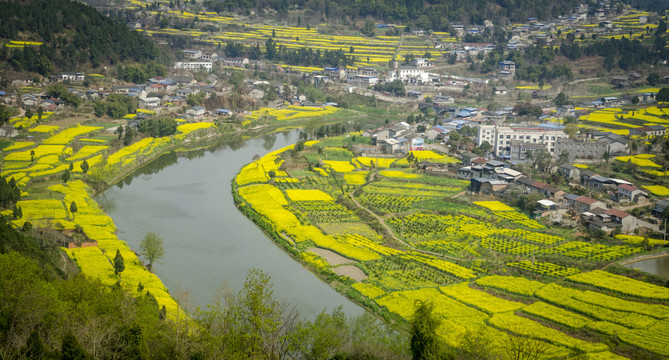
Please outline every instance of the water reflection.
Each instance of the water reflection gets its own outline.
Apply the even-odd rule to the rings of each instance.
[[[362,309],[337,293],[278,247],[253,223],[241,214],[234,205],[230,187],[231,181],[240,168],[257,156],[288,145],[299,135],[294,131],[287,134],[267,136],[243,141],[239,137],[218,144],[214,147],[189,153],[169,153],[157,159],[98,196],[97,199],[115,222],[121,239],[126,241],[135,250],[146,232],[157,232],[163,239],[166,252],[164,260],[153,268],[169,289],[176,289],[177,284],[191,295],[193,305],[203,307],[214,301],[216,290],[226,281],[235,292],[241,288],[248,269],[259,268],[271,276],[276,296],[298,306],[305,316],[315,316],[325,308],[331,309],[341,304],[349,315],[361,314]]]

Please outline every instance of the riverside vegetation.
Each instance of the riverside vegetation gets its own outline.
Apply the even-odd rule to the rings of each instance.
[[[586,358],[593,359],[660,358],[668,356],[665,331],[669,329],[669,291],[662,281],[651,276],[641,277],[615,265],[614,261],[647,251],[640,243],[621,237],[610,240],[576,237],[560,228],[551,228],[498,201],[477,201],[464,193],[467,181],[427,175],[416,168],[417,161],[451,162],[455,159],[429,151],[413,152],[401,159],[356,157],[350,149],[369,140],[355,133],[345,136],[298,143],[268,154],[242,168],[231,186],[238,208],[261,227],[279,245],[326,280],[339,291],[403,331],[410,331],[416,303],[427,302],[439,320],[431,325],[438,335],[436,354],[461,358],[477,354],[483,358]]]

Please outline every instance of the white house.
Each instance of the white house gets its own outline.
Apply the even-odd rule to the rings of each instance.
[[[211,71],[213,66],[212,62],[208,61],[210,62],[175,62],[174,68],[177,69],[183,70],[192,71],[204,70]]]
[[[198,119],[202,117],[206,112],[205,108],[201,106],[196,106],[192,108],[187,110],[186,111],[186,115],[193,118],[197,118]]]
[[[349,75],[346,80],[347,84],[353,85],[359,87],[365,88],[369,86],[375,86],[378,82],[378,77],[370,75]]]
[[[201,50],[191,49],[185,49],[181,52],[188,58],[196,60],[201,58],[203,54]]]
[[[424,58],[416,58],[411,61],[411,64],[414,66],[421,67],[425,67],[430,66],[430,63],[428,59]]]
[[[139,99],[139,108],[144,109],[152,109],[160,107],[161,101],[161,99],[157,97],[148,97],[143,99]]]

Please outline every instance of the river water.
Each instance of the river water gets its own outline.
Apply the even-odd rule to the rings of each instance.
[[[639,269],[645,272],[663,277],[669,279],[669,256],[664,256],[662,257],[654,258],[640,261],[624,265],[630,268]]]
[[[126,241],[135,252],[146,232],[155,232],[164,240],[165,256],[160,263],[154,265],[154,270],[173,294],[185,293],[191,310],[199,307],[203,309],[217,299],[222,285],[236,293],[241,289],[249,269],[257,268],[270,275],[275,297],[297,306],[304,317],[311,318],[323,310],[329,311],[341,305],[347,315],[360,315],[364,310],[338,293],[292,258],[280,248],[253,223],[236,209],[231,193],[231,180],[242,166],[252,161],[255,155],[262,155],[297,141],[297,131],[262,136],[245,141],[237,140],[231,144],[225,144],[179,156],[173,153],[164,155],[98,196],[98,200],[117,225],[119,238]]]

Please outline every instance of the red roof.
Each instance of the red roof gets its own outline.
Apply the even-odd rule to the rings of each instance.
[[[608,215],[617,217],[622,219],[627,217],[631,215],[630,214],[618,209],[613,208],[608,210],[605,213]]]
[[[591,205],[598,201],[596,200],[588,197],[582,196],[578,197],[580,198],[575,199],[576,202],[579,202],[589,205]]]
[[[480,157],[479,157],[472,159],[471,162],[480,165],[482,165],[486,163],[486,160]]]
[[[618,187],[629,191],[631,191],[630,192],[638,190],[637,188],[631,185],[627,184],[622,184]]]

